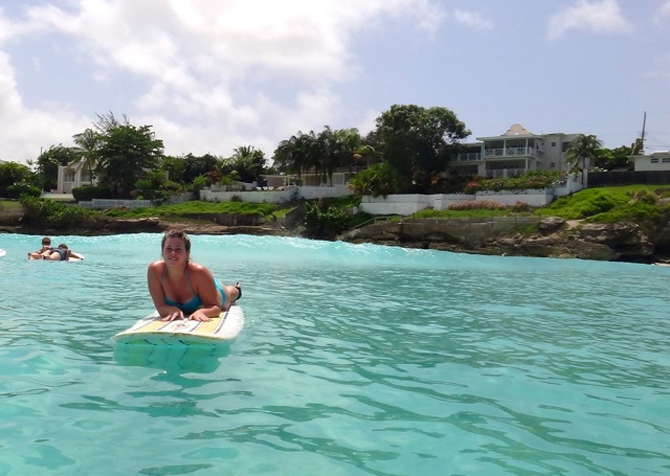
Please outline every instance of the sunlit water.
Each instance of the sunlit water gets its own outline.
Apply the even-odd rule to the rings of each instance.
[[[236,342],[214,349],[116,347],[112,336],[153,310],[145,284],[147,263],[159,257],[160,235],[144,234],[97,237],[51,237],[55,244],[64,241],[87,258],[79,263],[28,262],[25,253],[38,248],[41,236],[0,235],[0,247],[8,252],[0,261],[0,475],[432,475],[670,475],[670,329],[669,310],[670,268],[618,263],[482,256],[270,237],[232,236],[193,236],[193,259],[209,266],[224,282],[243,281],[246,324]]]

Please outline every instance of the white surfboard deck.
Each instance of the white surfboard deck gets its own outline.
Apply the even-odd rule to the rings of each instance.
[[[154,345],[208,345],[224,343],[235,339],[244,325],[244,313],[239,305],[234,304],[225,312],[218,317],[206,322],[191,320],[177,320],[166,322],[161,320],[156,312],[139,320],[131,327],[115,335],[114,338],[118,343],[127,344]]]

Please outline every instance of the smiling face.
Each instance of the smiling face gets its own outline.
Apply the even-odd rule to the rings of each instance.
[[[183,238],[172,237],[168,237],[164,243],[162,251],[162,256],[167,266],[184,266],[187,262],[191,253],[187,249],[185,241]]]

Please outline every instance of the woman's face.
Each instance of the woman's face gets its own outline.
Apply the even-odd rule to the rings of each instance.
[[[186,249],[184,240],[181,238],[168,238],[165,242],[162,252],[162,257],[167,265],[183,265],[188,261],[189,253]]]

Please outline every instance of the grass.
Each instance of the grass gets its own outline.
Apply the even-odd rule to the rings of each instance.
[[[570,196],[559,198],[548,206],[535,208],[528,211],[520,210],[516,207],[492,208],[486,207],[477,209],[473,208],[462,210],[436,210],[430,209],[422,210],[412,215],[415,218],[479,218],[513,216],[535,216],[539,217],[556,216],[569,220],[584,219],[588,221],[602,223],[609,223],[625,221],[642,222],[657,219],[664,210],[670,211],[669,205],[657,205],[658,200],[664,198],[670,198],[670,187],[663,187],[655,185],[628,185],[630,186],[602,187],[582,190]]]
[[[21,203],[17,200],[9,200],[3,199],[1,200],[0,201],[0,210],[2,210],[8,212],[18,211],[22,211],[22,207]]]
[[[534,211],[543,215],[559,216],[569,220],[580,219],[601,223],[611,223],[625,221],[632,221],[636,222],[656,219],[665,209],[668,209],[667,205],[656,205],[657,200],[670,195],[670,190],[654,185],[631,185],[616,187],[604,187],[582,190],[569,197],[561,197],[548,206]]]

